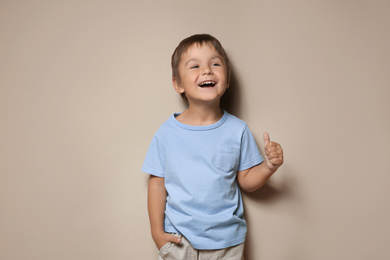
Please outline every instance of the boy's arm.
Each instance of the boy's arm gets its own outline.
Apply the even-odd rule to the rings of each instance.
[[[166,195],[167,195],[164,183],[164,178],[154,176],[150,175],[148,187],[148,209],[151,229],[152,237],[158,249],[159,249],[165,244],[169,242],[180,243],[182,239],[164,232],[164,215],[166,200]]]
[[[265,146],[265,158],[264,162],[258,165],[246,170],[240,171],[237,174],[237,179],[241,189],[246,191],[251,192],[256,190],[265,184],[272,175],[283,163],[283,150],[279,143],[271,142],[268,133],[265,133],[263,137]]]

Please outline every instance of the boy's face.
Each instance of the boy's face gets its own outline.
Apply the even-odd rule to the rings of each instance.
[[[173,79],[173,84],[177,92],[186,94],[189,104],[193,104],[196,102],[218,102],[228,87],[227,76],[227,70],[226,65],[223,59],[213,47],[206,44],[200,45],[194,44],[188,48],[187,52],[183,53],[179,65],[179,74],[180,80]]]

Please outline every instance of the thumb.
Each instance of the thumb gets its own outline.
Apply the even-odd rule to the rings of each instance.
[[[174,235],[170,234],[169,237],[169,242],[178,243],[180,243],[182,239],[181,237],[178,237]]]
[[[264,146],[264,147],[268,147],[267,146],[270,141],[270,138],[268,132],[266,132],[263,134]]]

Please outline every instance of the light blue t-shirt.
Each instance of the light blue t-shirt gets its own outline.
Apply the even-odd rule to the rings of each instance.
[[[241,195],[236,177],[237,171],[245,170],[261,163],[263,159],[252,135],[245,122],[224,111],[222,118],[217,122],[211,125],[201,126],[194,126],[183,124],[175,118],[178,114],[174,114],[165,122],[161,126],[156,133],[151,143],[141,170],[152,175],[165,178],[165,186],[167,193],[164,228],[165,232],[172,232],[184,235],[196,249],[219,249],[237,245],[245,241],[247,228],[243,215],[243,205]]]

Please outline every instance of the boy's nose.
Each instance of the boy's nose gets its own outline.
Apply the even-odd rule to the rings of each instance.
[[[211,68],[208,67],[204,69],[202,75],[212,75],[213,74],[213,70],[212,72]]]

